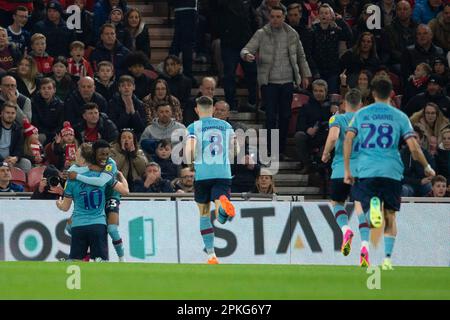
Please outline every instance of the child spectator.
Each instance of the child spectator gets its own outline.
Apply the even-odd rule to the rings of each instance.
[[[45,153],[50,164],[52,164],[60,170],[68,169],[71,165],[75,163],[75,158],[76,152],[79,146],[78,142],[75,138],[74,130],[71,126],[70,122],[66,121],[64,125],[59,134],[56,135],[54,141],[50,143],[45,146]]]
[[[76,86],[74,80],[68,72],[68,63],[65,57],[59,56],[54,61],[53,68],[52,66],[53,74],[51,77],[55,82],[56,88],[56,95],[61,101],[65,101],[66,97],[70,94],[70,92],[76,89]]]
[[[421,63],[416,66],[414,73],[409,77],[405,87],[405,93],[403,98],[405,102],[409,101],[415,95],[426,91],[427,85],[428,80],[432,70],[430,66],[426,63]]]
[[[447,188],[447,180],[444,176],[440,175],[436,175],[438,176],[433,177],[431,181],[432,186],[432,190],[431,191],[428,195],[430,197],[444,197],[446,196]]]
[[[116,30],[116,34],[117,40],[130,50],[132,50],[132,38],[129,30],[124,26],[123,21],[123,17],[124,17],[122,9],[119,7],[115,7],[111,10],[110,17],[110,22],[115,26]]]
[[[163,179],[166,179],[171,181],[175,179],[178,175],[179,167],[173,163],[171,159],[172,147],[171,141],[167,139],[164,139],[157,143],[156,154],[154,161],[160,165],[161,171],[161,175]]]
[[[94,73],[92,68],[89,62],[84,58],[85,50],[85,44],[79,41],[73,41],[70,46],[70,52],[71,58],[68,59],[68,72],[72,75],[79,79],[79,78],[87,76],[94,77]]]
[[[32,50],[29,54],[35,61],[37,65],[38,72],[42,74],[47,75],[51,74],[54,58],[48,55],[46,51],[46,37],[40,33],[35,33],[31,38],[31,46]]]
[[[126,58],[125,63],[129,73],[135,80],[135,95],[141,100],[149,94],[150,94],[154,82],[151,78],[144,74],[145,66],[150,64],[148,59],[143,52],[131,52]]]
[[[109,61],[103,61],[98,64],[98,70],[96,74],[97,76],[95,79],[95,88],[96,92],[100,94],[104,97],[106,101],[110,101],[115,93],[116,93],[118,89],[114,74],[114,68],[113,64]]]
[[[31,124],[26,117],[23,121],[23,125],[25,138],[24,145],[24,157],[31,161],[33,166],[40,166],[44,164],[44,151],[42,145],[39,140],[39,134],[38,129]]]

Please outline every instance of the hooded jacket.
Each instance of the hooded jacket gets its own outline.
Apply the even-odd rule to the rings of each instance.
[[[257,61],[258,71],[258,81],[259,85],[265,85],[269,83],[269,76],[275,56],[274,37],[270,24],[267,24],[256,32],[250,40],[241,51],[241,56],[244,60],[245,55],[249,53],[254,55],[259,54],[259,57]],[[293,73],[296,84],[300,85],[301,83],[302,77],[311,77],[311,72],[307,62],[305,53],[297,32],[287,24],[283,23],[282,27],[287,34],[289,60]]]

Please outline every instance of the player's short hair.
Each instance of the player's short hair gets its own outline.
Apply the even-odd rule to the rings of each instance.
[[[133,77],[128,75],[122,75],[119,79],[118,84],[119,86],[124,83],[128,82],[134,85],[135,85],[135,81]]]
[[[433,187],[436,183],[440,182],[444,182],[447,186],[447,180],[444,176],[440,175],[438,175],[434,176],[431,180],[431,183]]]
[[[74,49],[75,48],[85,49],[85,44],[83,42],[79,41],[73,41],[70,45],[70,51]]]
[[[33,43],[39,40],[43,40],[46,41],[46,36],[41,33],[36,33],[31,37],[30,41],[31,45],[35,44]]]
[[[83,109],[83,113],[89,110],[95,109],[100,110],[98,105],[96,103],[92,102],[87,102],[89,103],[84,104]]]
[[[375,77],[372,81],[371,85],[373,93],[380,99],[385,100],[387,100],[390,96],[393,89],[393,87],[392,83],[390,79],[386,77]]]
[[[110,67],[113,71],[114,69],[114,65],[109,61],[102,61],[97,64],[97,69],[100,70],[100,68],[105,67]]]
[[[102,139],[97,139],[92,145],[92,150],[94,157],[98,149],[103,148],[110,148],[111,146],[107,141]]]
[[[203,111],[208,111],[208,110],[212,109],[213,105],[213,99],[212,99],[209,97],[206,96],[202,96],[196,99],[196,101],[197,107]]]
[[[161,147],[164,148],[168,146],[172,147],[172,144],[170,139],[164,139],[160,140],[157,144],[157,148]]]
[[[39,81],[39,87],[42,87],[42,85],[51,84],[52,84],[53,88],[56,88],[56,83],[54,79],[47,77],[44,78]]]
[[[345,97],[345,101],[349,104],[352,109],[356,109],[361,102],[362,96],[360,90],[356,89],[357,88],[352,88],[346,93]]]

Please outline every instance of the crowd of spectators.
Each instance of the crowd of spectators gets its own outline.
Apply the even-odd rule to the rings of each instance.
[[[265,113],[265,127],[268,131],[269,156],[271,130],[279,129],[279,155],[272,155],[283,161],[294,160],[288,151],[289,125],[293,116],[291,110],[294,93],[310,97],[295,116],[295,159],[300,162],[299,173],[308,174],[315,171],[328,133],[328,120],[334,113],[342,111],[340,98],[351,88],[357,88],[362,92],[364,106],[373,102],[370,86],[373,77],[389,77],[394,85],[391,103],[409,116],[425,153],[440,176],[432,180],[424,177],[423,171],[405,150],[400,150],[405,166],[404,195],[415,196],[440,195],[441,184],[450,181],[450,71],[450,2],[443,0],[195,0],[168,0],[174,14],[174,34],[168,57],[153,64],[150,32],[152,27],[144,23],[141,12],[125,0],[0,0],[0,181],[0,191],[17,190],[8,180],[8,167],[17,167],[26,172],[39,165],[55,168],[61,176],[73,162],[73,155],[79,144],[104,139],[112,144],[112,155],[134,192],[192,192],[193,172],[188,168],[171,163],[171,155],[178,141],[171,136],[175,130],[183,130],[198,118],[195,112],[195,98],[204,95],[214,99],[216,118],[228,120],[231,112],[260,110]],[[242,164],[234,166],[233,191],[275,193],[274,179],[246,147]],[[217,72],[197,81],[194,76],[193,63],[211,61]],[[74,29],[65,22],[69,17],[65,10],[70,5],[79,6],[82,25]],[[368,9],[373,4],[380,8],[380,28],[371,28]],[[246,100],[237,99],[236,90],[238,76],[249,92]],[[224,87],[225,99],[221,100],[216,93],[218,85]],[[231,121],[234,129],[246,129],[241,123]],[[190,90],[198,86],[198,96],[192,96]]]

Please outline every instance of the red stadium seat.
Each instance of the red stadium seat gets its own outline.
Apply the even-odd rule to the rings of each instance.
[[[29,171],[28,172],[27,176],[28,180],[27,187],[28,191],[33,191],[40,182],[43,176],[43,174],[46,168],[45,166],[40,166],[42,167],[37,167],[33,168]]]
[[[19,168],[15,167],[11,167],[10,169],[12,178],[11,181],[12,182],[20,185],[25,186],[27,181],[25,172]]]
[[[296,131],[297,119],[300,108],[304,105],[309,101],[309,96],[304,94],[296,93],[294,93],[291,105],[291,117],[289,125],[289,129],[288,133],[290,136],[294,135]]]

